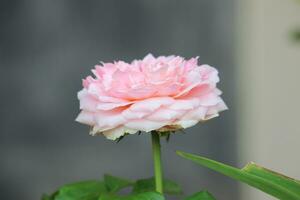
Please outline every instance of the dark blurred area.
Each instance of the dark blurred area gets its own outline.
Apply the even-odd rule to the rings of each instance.
[[[90,74],[90,69],[100,61],[109,61],[121,59],[127,61],[143,57],[147,54],[161,55],[177,54],[187,58],[200,55],[200,63],[208,63],[219,70],[221,81],[219,87],[224,93],[223,97],[230,110],[222,113],[220,117],[186,130],[186,134],[175,134],[168,143],[163,142],[164,176],[180,183],[187,195],[206,188],[219,199],[228,200],[238,199],[237,184],[231,180],[176,156],[175,150],[181,150],[206,156],[226,163],[235,165],[237,161],[236,149],[234,91],[233,50],[233,0],[201,0],[173,1],[169,0],[101,1],[57,0],[52,1],[40,0],[15,1],[1,0],[0,5],[0,69],[1,79],[0,192],[1,199],[10,200],[20,199],[25,200],[39,199],[42,193],[50,193],[63,184],[79,180],[101,178],[104,173],[135,179],[149,177],[153,174],[150,140],[150,134],[145,134],[126,137],[118,144],[101,137],[92,137],[88,135],[88,128],[73,121],[79,112],[77,93],[81,88],[81,79]]]

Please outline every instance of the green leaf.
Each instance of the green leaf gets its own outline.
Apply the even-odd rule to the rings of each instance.
[[[135,184],[133,186],[133,193],[138,193],[151,191],[155,191],[155,179],[153,178],[149,178],[147,179],[143,179],[137,180]],[[182,194],[182,191],[179,185],[176,183],[172,181],[168,180],[163,180],[163,187],[164,193],[172,195],[177,195]]]
[[[117,177],[106,174],[105,176],[104,174],[104,180],[106,187],[108,191],[113,193],[118,191],[123,188],[130,186],[131,186],[135,183],[132,181]]]
[[[103,182],[94,180],[90,180],[92,181],[84,181],[66,185],[60,188],[58,192],[55,196],[54,200],[97,200],[101,194],[102,194],[107,192],[106,186]]]
[[[143,193],[133,194],[125,196],[124,196],[112,194],[107,194],[100,196],[98,200],[164,200],[164,197],[160,194],[156,192],[147,192]]]
[[[248,184],[249,185],[265,192],[279,199],[286,200],[300,200],[300,181],[293,179],[272,171],[259,166],[253,163],[248,164],[247,166],[242,169],[235,168],[225,164],[199,156],[179,151],[177,151],[177,154],[196,163],[216,171],[234,179]]]
[[[185,198],[185,200],[216,200],[212,194],[211,194],[207,191],[201,191],[199,192],[194,194],[190,196]]]
[[[57,191],[52,194],[51,195],[45,194],[42,195],[41,200],[55,200],[55,197],[58,193],[58,191]]]

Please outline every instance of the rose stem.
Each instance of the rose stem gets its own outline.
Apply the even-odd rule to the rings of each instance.
[[[156,131],[151,131],[152,141],[152,148],[154,164],[155,182],[156,191],[159,193],[163,194],[163,183],[162,174],[161,157],[161,151],[160,140],[160,136],[158,132]]]

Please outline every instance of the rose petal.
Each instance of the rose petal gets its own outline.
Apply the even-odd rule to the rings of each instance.
[[[203,81],[207,81],[215,83],[218,83],[219,81],[218,71],[214,68],[206,64],[205,65],[201,65],[199,68]]]
[[[206,118],[206,114],[208,109],[209,108],[201,106],[195,109],[191,110],[184,115],[181,119],[186,120],[186,119],[190,119],[200,121],[205,119]]]
[[[212,106],[216,105],[221,102],[222,102],[222,99],[217,95],[213,93],[209,93],[209,94],[204,95],[200,97],[199,96],[200,105],[203,106]]]
[[[174,99],[169,97],[153,97],[155,98],[151,98],[136,102],[135,104],[131,105],[129,109],[133,111],[144,112],[152,112],[162,106],[164,106],[172,104],[174,101]]]
[[[109,128],[113,128],[122,124],[126,121],[122,115],[119,113],[122,111],[118,110],[114,110],[110,111],[103,111],[95,113],[95,120],[97,124],[98,127],[101,128],[105,129]]]
[[[97,99],[92,95],[88,93],[86,89],[84,89],[78,92],[78,98],[80,101],[80,109],[88,111],[93,112],[95,111],[98,103]]]
[[[200,121],[194,120],[179,120],[175,122],[174,123],[174,124],[179,125],[183,128],[187,128],[195,125]]]
[[[191,85],[190,85],[173,97],[176,98],[177,98],[186,94],[191,90],[201,84],[200,80],[199,82],[194,83]]]
[[[107,137],[106,138],[111,140],[115,140],[120,137],[126,134],[126,133],[129,134],[134,134],[139,130],[132,129],[122,126],[120,127],[119,127],[105,131],[102,134]]]
[[[195,98],[190,98],[192,99],[177,99],[173,104],[168,107],[169,108],[173,110],[189,110],[194,108],[198,106],[200,103],[199,99]]]
[[[99,102],[96,108],[99,110],[110,110],[120,107],[126,106],[135,103],[133,102],[128,102],[112,103],[107,103],[101,102],[100,104]]]
[[[173,121],[178,118],[182,116],[185,112],[186,111],[178,110],[172,110],[168,108],[159,108],[159,109],[154,112],[154,113],[150,115],[145,117],[147,119],[153,121]]]
[[[125,122],[125,126],[130,128],[133,129],[139,130],[147,132],[149,132],[153,130],[156,130],[168,124],[168,121],[162,122],[161,120],[160,122],[156,121],[152,121],[144,119],[139,119],[141,120],[133,120],[126,123]]]
[[[134,111],[130,109],[127,109],[122,112],[123,117],[129,120],[134,119],[140,119],[149,114],[148,112],[136,111]]]
[[[78,93],[81,112],[75,120],[92,126],[91,135],[102,133],[110,139],[115,139],[123,135],[126,131],[129,133],[134,133],[138,130],[144,131],[159,130],[175,130],[179,127],[186,128],[192,126],[201,121],[217,116],[219,112],[228,108],[221,98],[221,91],[217,89],[216,85],[219,80],[218,71],[214,68],[208,65],[198,65],[196,57],[186,61],[183,57],[177,56],[160,56],[156,58],[150,54],[141,60],[135,60],[130,63],[120,61],[116,61],[112,63],[104,63],[95,67],[92,71],[95,77],[88,76],[83,82],[84,89]]]
[[[94,114],[90,112],[85,111],[81,111],[80,113],[75,120],[75,121],[85,124],[92,126],[95,124],[94,118]]]
[[[224,102],[222,101],[220,101],[217,105],[209,107],[208,108],[207,115],[211,115],[209,116],[215,115],[220,112],[228,109],[228,108]]]

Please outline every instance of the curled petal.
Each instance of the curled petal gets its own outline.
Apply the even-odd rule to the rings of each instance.
[[[220,102],[215,106],[208,107],[208,110],[206,115],[207,115],[205,120],[206,120],[219,116],[219,114],[218,113],[222,111],[227,110],[228,108],[224,102],[222,101]]]
[[[140,119],[149,114],[148,112],[139,111],[135,111],[131,109],[127,109],[122,112],[123,117],[129,120],[136,119]]]
[[[147,119],[153,121],[174,121],[174,119],[177,119],[181,117],[185,112],[186,111],[180,110],[174,110],[166,108],[159,108],[159,109],[154,112],[154,113],[150,115],[145,117]]]
[[[80,109],[88,111],[93,112],[95,111],[98,103],[97,99],[92,95],[89,94],[86,89],[84,89],[78,92],[78,98],[80,101]]]
[[[105,130],[109,128],[110,129],[115,127],[121,125],[126,122],[126,121],[122,115],[120,115],[120,111],[118,110],[114,110],[112,111],[104,111],[95,113],[95,121],[98,127],[99,128]],[[101,129],[100,131],[102,131]]]
[[[118,127],[113,129],[107,130],[102,133],[106,138],[111,140],[115,140],[120,137],[126,134],[134,134],[139,130],[132,129],[122,126]]]
[[[130,128],[133,129],[139,130],[147,132],[149,132],[153,130],[156,130],[168,124],[170,122],[166,121],[165,122],[159,121],[152,121],[145,119],[140,119],[138,120],[133,120],[126,123],[125,122],[125,126]]]
[[[144,99],[146,100],[136,102],[135,104],[131,105],[129,109],[133,111],[150,112],[152,112],[159,108],[159,107],[169,105],[173,103],[174,101],[174,99],[169,97],[153,97],[155,98]]]
[[[200,105],[205,106],[213,106],[218,105],[221,101],[222,103],[222,99],[217,95],[213,93],[209,93],[211,94],[207,94],[203,96],[199,97]]]
[[[208,65],[202,65],[199,67],[200,71],[203,81],[213,82],[214,83],[218,83],[219,81],[218,71],[214,68]]]
[[[126,106],[135,103],[133,102],[127,102],[113,103],[109,103],[101,102],[100,104],[99,102],[96,108],[99,110],[110,110],[120,107]]]
[[[182,118],[183,119],[190,119],[200,121],[205,120],[206,118],[208,108],[207,107],[199,106],[198,108],[191,110],[185,114]]]
[[[88,125],[93,126],[95,124],[94,119],[94,114],[90,112],[85,111],[81,111],[80,113],[75,120],[75,121]]]
[[[218,71],[214,68],[208,65],[198,65],[198,57],[187,60],[182,57],[172,55],[155,57],[149,53],[143,60],[135,60],[130,63],[122,61],[117,61],[110,63],[103,63],[96,65],[92,72],[95,77],[88,76],[83,82],[83,88],[78,94],[81,112],[76,119],[76,121],[92,126],[91,135],[103,134],[109,139],[113,140],[124,135],[125,133],[132,134],[138,131],[144,131],[148,132],[153,130],[162,131],[173,131],[182,128],[186,128],[194,125],[199,122],[218,116],[220,112],[227,109],[227,107],[220,96],[222,92],[216,87],[219,80]]]
[[[200,80],[199,82],[196,82],[188,86],[180,92],[173,97],[176,98],[177,98],[186,94],[194,88],[201,84]]]
[[[183,128],[185,128],[183,129],[187,128],[191,127],[195,125],[200,121],[195,120],[191,120],[193,119],[189,120],[188,119],[186,120],[179,120],[174,123],[174,124],[178,125]]]
[[[197,98],[192,98],[188,99],[177,99],[173,104],[168,107],[169,108],[173,110],[189,110],[193,109],[199,105],[200,104],[200,100]]]

